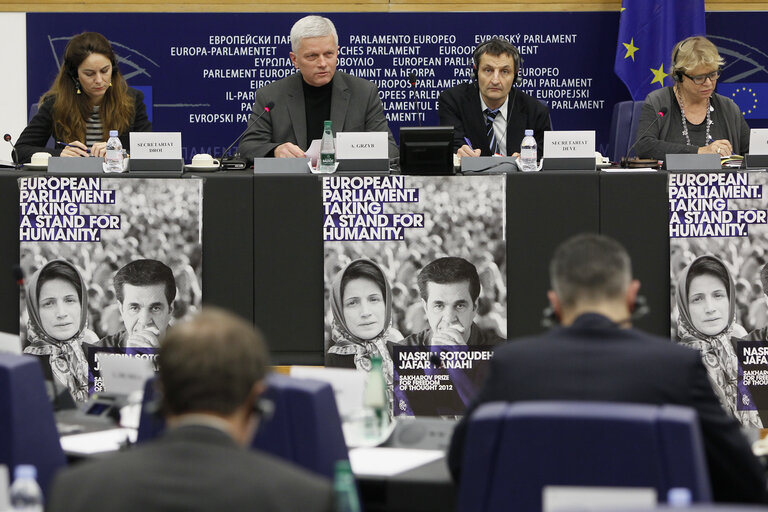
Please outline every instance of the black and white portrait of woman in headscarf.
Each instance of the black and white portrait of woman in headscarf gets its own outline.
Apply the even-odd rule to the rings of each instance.
[[[354,368],[366,371],[371,370],[371,357],[382,357],[382,367],[390,395],[390,403],[393,374],[393,364],[388,344],[395,343],[403,339],[403,335],[396,329],[391,327],[392,301],[390,286],[381,268],[374,262],[368,259],[358,259],[351,262],[338,273],[333,281],[330,301],[333,318],[332,324],[331,345],[326,356],[326,366]]]
[[[741,410],[737,403],[738,395],[738,361],[732,338],[743,338],[746,334],[744,328],[735,321],[736,312],[735,287],[729,270],[721,260],[711,255],[704,255],[695,259],[678,275],[676,299],[679,317],[678,322],[678,334],[681,344],[699,350],[714,390],[724,408],[746,426],[762,428],[762,423],[756,410]]]
[[[72,264],[64,260],[53,260],[44,265],[28,279],[26,293],[26,305],[28,314],[27,335],[27,345],[24,349],[24,353],[41,357],[43,372],[47,381],[52,382],[52,390],[55,397],[68,392],[76,402],[85,402],[88,398],[88,369],[83,344],[91,344],[98,341],[96,334],[88,328],[87,287],[79,270]]]

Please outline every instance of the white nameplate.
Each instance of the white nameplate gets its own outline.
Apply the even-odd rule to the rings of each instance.
[[[750,132],[749,154],[754,155],[768,155],[768,129],[751,129]]]
[[[561,486],[545,486],[542,493],[542,512],[553,512],[583,510],[596,511],[600,510],[611,511],[626,509],[651,510],[657,505],[657,494],[655,489],[644,487],[591,487]]]
[[[100,351],[96,356],[103,381],[105,392],[127,395],[134,391],[143,390],[146,380],[154,375],[153,365],[150,360],[140,357],[133,357],[120,354],[112,354]]]
[[[181,138],[181,132],[130,132],[130,157],[136,159],[182,159]]]
[[[543,154],[544,158],[595,158],[595,131],[546,131],[544,134],[544,143]]]
[[[336,135],[336,156],[338,160],[349,159],[388,159],[388,134],[385,132],[338,132]]]
[[[22,351],[20,336],[17,334],[13,334],[4,332],[0,332],[0,353],[8,353],[12,354],[21,355]],[[1,507],[0,510],[4,510]]]

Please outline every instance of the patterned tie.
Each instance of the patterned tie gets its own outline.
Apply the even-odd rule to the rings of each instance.
[[[493,126],[495,117],[499,114],[499,109],[492,109],[486,108],[484,112],[486,119],[487,137],[489,141],[489,147],[492,155],[495,155],[498,151],[497,146],[497,142],[495,136],[495,132]]]

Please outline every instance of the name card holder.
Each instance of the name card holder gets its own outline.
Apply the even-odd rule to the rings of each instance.
[[[745,163],[746,169],[768,169],[768,155],[754,154],[747,154],[745,157]]]
[[[589,157],[558,158],[546,157],[542,159],[542,171],[561,171],[565,170],[572,171],[596,171],[596,160],[594,156]]]
[[[184,167],[184,163],[183,159],[153,159],[131,158],[129,161],[129,174],[134,175],[156,175],[159,173],[178,175],[182,174]]]
[[[104,158],[98,157],[51,157],[48,161],[48,174],[61,175],[84,175],[103,174],[103,170]]]
[[[559,171],[563,170],[576,171],[596,171],[595,146],[595,131],[585,130],[583,131],[548,131],[544,132],[542,171]]]
[[[722,170],[720,158],[719,154],[667,154],[665,161],[666,169],[670,171],[693,171]]]
[[[296,175],[298,174],[311,175],[308,163],[310,158],[254,158],[254,175]]]
[[[372,174],[380,174],[384,175],[389,174],[389,158],[383,159],[339,159],[336,173],[341,174],[355,174],[359,173]]]
[[[336,155],[339,165],[336,173],[347,174],[363,173],[370,174],[389,174],[388,143],[388,134],[384,132],[337,132],[336,137]]]

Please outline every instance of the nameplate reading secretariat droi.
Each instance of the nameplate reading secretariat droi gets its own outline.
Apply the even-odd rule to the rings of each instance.
[[[388,134],[385,132],[338,132],[336,136],[336,156],[338,160],[351,159],[388,159]]]
[[[595,152],[595,131],[547,131],[544,134],[543,158],[594,158]]]
[[[130,155],[132,159],[182,159],[181,136],[181,132],[130,132]]]

